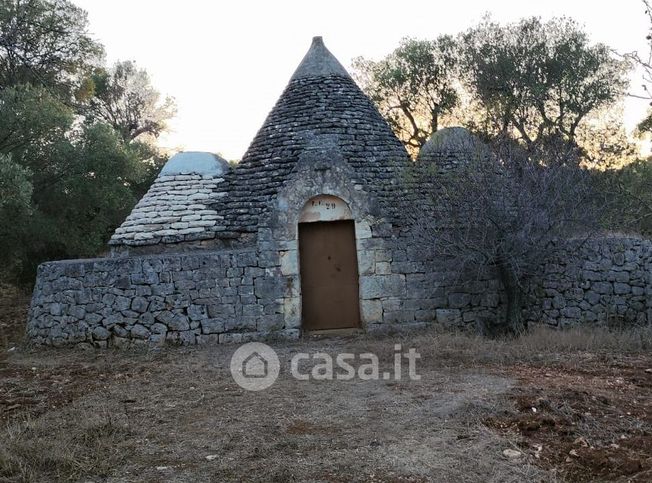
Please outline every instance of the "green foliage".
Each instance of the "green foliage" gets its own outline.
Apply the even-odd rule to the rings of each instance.
[[[110,124],[122,137],[125,142],[129,142],[144,134],[156,137],[165,129],[167,120],[174,116],[175,108],[174,101],[168,97],[160,103],[160,94],[151,86],[149,77],[146,71],[138,68],[134,62],[126,61],[116,63],[110,70],[104,69],[99,69],[92,75],[92,83],[94,90],[94,96],[90,99],[87,113],[91,120],[95,119]]]
[[[442,116],[450,112],[458,104],[458,93],[454,84],[454,77],[457,67],[457,57],[454,40],[449,36],[441,36],[433,41],[404,39],[396,50],[377,63],[360,57],[353,62],[357,73],[356,77],[365,91],[375,103],[396,134],[414,155],[433,132],[437,130]]]
[[[19,86],[7,87],[0,92],[0,152],[5,153],[14,152],[18,150],[23,151],[37,144],[41,146],[53,143],[62,138],[71,126],[74,114],[72,110],[66,106],[43,87],[35,87],[28,85],[17,85]]]
[[[73,140],[56,144],[51,150],[43,153],[39,163],[52,169],[33,174],[32,178],[35,188],[32,198],[32,212],[20,219],[20,230],[14,232],[14,258],[21,263],[13,265],[14,277],[22,282],[30,282],[37,264],[45,260],[96,256],[104,250],[108,239],[113,231],[128,214],[142,193],[142,185],[150,183],[158,166],[152,163],[144,163],[141,156],[151,150],[140,143],[125,144],[110,126],[103,124],[96,124],[85,128]]]
[[[496,132],[515,134],[528,145],[554,139],[574,143],[579,126],[589,113],[609,105],[623,96],[627,85],[626,76],[629,64],[613,57],[608,47],[601,44],[591,44],[587,36],[574,21],[566,18],[557,18],[544,23],[538,18],[528,18],[514,24],[502,25],[487,20],[462,35],[464,64],[467,84],[482,105]]]
[[[159,94],[151,86],[146,72],[129,62],[117,64],[113,70],[107,70],[100,64],[102,48],[88,35],[86,13],[66,0],[15,0],[0,2],[0,262],[3,268],[0,277],[28,284],[32,282],[37,265],[46,260],[96,256],[105,249],[107,240],[151,183],[163,159],[153,145],[136,138],[143,134],[158,135],[165,127],[164,123],[173,113],[170,103],[158,104]]]
[[[0,210],[27,210],[30,206],[32,191],[32,186],[29,180],[30,174],[29,170],[13,162],[10,156],[6,155],[0,155]]]
[[[607,46],[590,42],[585,32],[572,19],[556,18],[546,23],[533,16],[512,24],[502,25],[487,19],[455,38],[442,36],[433,41],[405,39],[397,49],[378,63],[360,58],[354,62],[358,82],[375,103],[396,134],[413,155],[439,127],[449,122],[461,123],[486,138],[511,136],[532,150],[549,143],[554,146],[566,144],[577,149],[594,163],[600,154],[591,150],[597,143],[592,141],[593,132],[603,137],[611,131],[619,135],[618,129],[606,129],[588,122],[592,116],[612,106],[624,96],[627,83],[628,62],[615,58]],[[623,150],[612,154],[616,157],[632,148],[630,144],[605,140],[600,143],[610,150]]]
[[[67,0],[1,0],[0,5],[0,88],[24,84],[36,84],[48,87],[68,101],[103,55],[103,49],[87,32],[88,22],[86,12]]]
[[[20,234],[23,226],[23,220],[30,217],[32,213],[31,202],[33,187],[30,181],[30,171],[22,166],[12,161],[11,156],[0,153],[0,264],[10,270],[15,268],[12,258],[20,246]]]

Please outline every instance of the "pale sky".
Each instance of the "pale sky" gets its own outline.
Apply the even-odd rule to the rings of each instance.
[[[455,34],[477,23],[486,12],[496,20],[507,23],[532,14],[546,18],[564,15],[574,18],[583,25],[593,41],[605,43],[620,52],[638,50],[646,53],[647,22],[641,0],[546,0],[541,2],[501,0],[461,0],[453,1],[419,0],[401,1],[323,0],[318,2],[307,0],[227,1],[209,0],[72,0],[88,12],[92,34],[106,47],[108,61],[134,60],[150,73],[153,84],[160,92],[175,97],[179,112],[171,124],[171,131],[162,137],[159,143],[163,147],[216,152],[230,160],[240,159],[308,48],[313,36],[322,34],[326,45],[346,68],[350,68],[351,60],[357,56],[378,59],[392,51],[404,36],[432,39],[442,33]],[[646,101],[628,99],[625,108],[626,125],[632,129],[648,109]],[[632,82],[633,89],[641,84],[637,75]]]

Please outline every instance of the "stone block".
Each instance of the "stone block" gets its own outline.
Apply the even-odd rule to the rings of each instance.
[[[254,267],[258,266],[258,257],[256,252],[250,251],[248,252],[241,252],[236,254],[235,259],[235,266],[239,268],[242,267]]]
[[[358,269],[360,275],[373,275],[375,272],[375,259],[374,250],[358,250]]]
[[[149,338],[150,334],[150,332],[147,328],[142,325],[138,324],[136,324],[131,328],[130,333],[132,338],[141,339],[145,339]]]
[[[366,299],[376,299],[390,297],[405,297],[406,292],[405,275],[394,274],[396,275],[382,275],[360,276],[360,290],[361,298]]]
[[[360,306],[363,323],[370,324],[378,323],[382,322],[383,318],[383,313],[382,302],[376,299],[374,300],[364,300],[364,299],[360,301]]]
[[[268,300],[273,299],[279,298],[282,294],[283,289],[279,283],[279,279],[263,277],[255,278],[254,284],[255,288],[255,295],[259,298]]]
[[[280,252],[280,270],[283,275],[295,275],[299,274],[298,257],[298,251],[294,250],[289,250]]]
[[[256,328],[260,332],[268,332],[283,329],[284,325],[283,314],[277,314],[275,315],[268,315],[260,318],[257,322]]]
[[[242,307],[242,314],[245,316],[255,316],[262,315],[263,311],[263,306],[259,304],[256,304],[252,305],[246,305]]]
[[[185,331],[189,330],[189,322],[187,317],[183,315],[179,314],[175,314],[173,318],[167,323],[167,327],[171,330],[178,331]]]
[[[368,221],[364,220],[359,220],[355,225],[355,233],[356,239],[367,239],[372,237],[372,233],[371,228]]]
[[[188,330],[183,331],[179,332],[177,342],[183,345],[192,345],[196,344],[196,335],[194,331]]]
[[[156,334],[166,334],[168,330],[166,325],[165,325],[161,323],[154,323],[150,328],[151,333]]]
[[[375,273],[378,275],[387,275],[391,274],[391,264],[388,262],[376,262],[375,265]]]
[[[617,282],[613,284],[614,294],[619,295],[623,295],[628,294],[631,292],[631,288],[629,284]]]
[[[203,334],[217,334],[225,332],[226,320],[224,319],[207,319],[200,321],[201,329]]]
[[[560,294],[558,294],[553,297],[552,304],[552,306],[556,309],[563,309],[566,305],[566,301],[564,297]]]
[[[454,309],[457,308],[462,308],[467,307],[469,304],[470,306],[471,298],[470,294],[466,293],[451,293],[448,297],[448,302],[450,307]]]
[[[187,309],[187,313],[190,320],[196,321],[208,318],[207,314],[206,307],[202,305],[191,304]]]
[[[235,314],[235,308],[233,304],[229,303],[221,303],[223,304],[215,305],[217,304],[207,306],[209,318],[220,318],[224,316],[231,316]]]
[[[134,297],[134,298],[131,302],[131,309],[136,312],[141,313],[143,313],[147,311],[149,304],[147,300],[143,297]]]
[[[436,321],[441,324],[448,327],[460,325],[462,322],[462,317],[460,309],[436,309],[435,311]]]
[[[98,340],[106,340],[110,337],[110,332],[105,328],[101,326],[96,326],[92,331],[92,335],[93,339]]]
[[[581,317],[581,311],[579,307],[565,307],[565,308],[561,310],[561,312],[562,316],[571,319],[579,321]]]
[[[594,305],[598,304],[600,301],[601,295],[593,291],[587,291],[584,296],[584,298],[589,304]]]
[[[592,284],[592,287],[593,291],[597,292],[597,293],[605,295],[609,295],[613,294],[613,287],[611,283],[607,282],[597,282]]]
[[[292,328],[301,328],[301,297],[291,297],[283,299],[283,304],[284,326],[289,329]]]
[[[73,305],[68,308],[68,315],[78,320],[82,320],[85,318],[85,314],[86,312],[84,307],[83,306]]]

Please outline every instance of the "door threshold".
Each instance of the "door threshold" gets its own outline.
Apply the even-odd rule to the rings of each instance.
[[[364,333],[363,328],[341,328],[339,329],[325,329],[306,331],[305,336],[312,338],[316,338],[334,336],[345,336],[356,335]]]

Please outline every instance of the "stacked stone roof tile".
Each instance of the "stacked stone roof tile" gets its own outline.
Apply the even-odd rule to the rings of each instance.
[[[143,245],[161,243],[171,243],[210,238],[232,238],[237,235],[256,232],[262,215],[268,210],[274,197],[296,169],[299,159],[306,150],[325,139],[337,153],[352,169],[353,183],[358,184],[378,201],[384,216],[391,220],[401,217],[399,186],[403,168],[409,163],[407,153],[369,98],[360,89],[337,60],[325,47],[320,37],[315,37],[309,50],[239,164],[218,180],[203,177],[159,179],[111,239],[111,245]]]
[[[223,231],[223,216],[210,206],[226,194],[223,189],[224,174],[228,169],[228,163],[208,153],[180,153],[170,159],[157,179],[120,227],[116,229],[109,243],[111,245],[128,245],[133,246],[163,243],[174,243],[214,238],[217,232]],[[213,169],[206,170],[206,159]],[[193,166],[192,162],[197,159],[201,162]]]
[[[383,205],[383,211],[389,218],[400,216],[400,210],[397,206],[396,197],[402,169],[407,165],[407,153],[369,98],[364,94],[339,63],[324,46],[320,37],[315,37],[313,44],[248,149],[241,162],[228,176],[229,194],[216,208],[225,214],[225,223],[234,231],[255,231],[260,217],[268,209],[269,201],[292,174],[302,153],[317,140],[323,138],[333,142],[340,155],[353,168],[356,183],[360,184]]]

